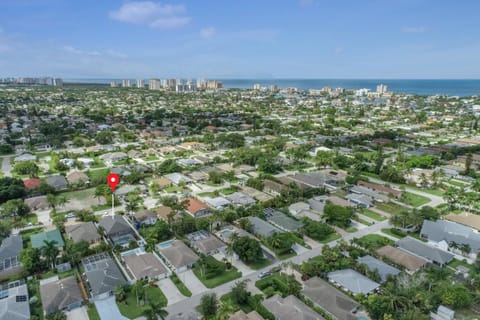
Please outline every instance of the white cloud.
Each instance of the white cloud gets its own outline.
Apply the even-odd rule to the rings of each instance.
[[[111,56],[111,57],[124,59],[128,57],[126,54],[112,50],[107,50],[107,52],[106,53]]]
[[[70,46],[66,45],[68,46],[63,46],[63,50],[69,53],[81,55],[95,56],[99,56],[102,55],[99,51],[84,51],[79,49],[72,46]]]
[[[212,38],[216,33],[216,29],[213,27],[207,27],[202,29],[201,28],[200,35],[203,38]]]
[[[407,26],[402,28],[402,32],[407,33],[424,33],[428,31],[428,28],[427,28],[423,26],[411,27],[413,26]]]
[[[125,3],[117,10],[111,11],[109,15],[111,19],[132,24],[147,25],[153,28],[168,29],[182,26],[188,24],[192,18],[183,15],[185,12],[185,6],[181,5],[175,5],[165,4],[149,1],[139,1],[137,2],[129,2]]]

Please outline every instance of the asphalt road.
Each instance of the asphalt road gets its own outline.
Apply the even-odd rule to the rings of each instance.
[[[5,156],[7,157],[3,157],[2,163],[1,170],[6,177],[11,177],[12,175],[11,176],[12,167],[10,161],[11,157]]]
[[[258,270],[248,275],[224,284],[210,290],[207,293],[216,293],[218,298],[230,291],[232,286],[239,281],[246,280],[250,281],[248,287],[252,287],[257,280],[260,272],[269,270],[276,266],[280,266],[284,263],[290,261],[296,264],[299,264],[313,257],[320,255],[324,245],[323,244],[313,249],[288,259],[276,262],[260,270]],[[199,305],[201,297],[207,292],[202,292],[191,297],[168,306],[166,309],[169,313],[168,319],[182,319],[182,315],[190,315],[196,312],[195,308]],[[353,233],[349,233],[342,237],[345,240],[350,240],[354,238],[359,238],[365,235],[375,233],[380,233],[381,229],[390,227],[388,219]],[[339,239],[328,244],[329,246],[333,246],[337,244]]]

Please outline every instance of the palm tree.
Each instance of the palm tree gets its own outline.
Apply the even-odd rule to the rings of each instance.
[[[168,316],[168,312],[159,304],[157,303],[153,303],[153,302],[149,300],[148,304],[144,310],[143,313],[147,320],[156,320],[160,319],[164,320]]]
[[[234,313],[237,309],[233,304],[231,300],[229,299],[223,302],[217,312],[217,314],[215,318],[217,320],[226,320],[230,318],[230,315]]]
[[[42,248],[42,252],[44,256],[46,256],[49,266],[53,269],[55,268],[56,258],[57,257],[59,253],[59,249],[56,247],[57,241],[53,240],[49,241],[48,240],[44,240],[44,245]]]
[[[114,290],[114,294],[117,300],[117,301],[121,302],[126,298],[126,294],[124,286],[120,285],[117,285]]]

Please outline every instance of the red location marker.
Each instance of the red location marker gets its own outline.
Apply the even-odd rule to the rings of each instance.
[[[109,185],[112,191],[113,192],[114,192],[116,187],[120,181],[120,179],[119,175],[114,173],[110,173],[107,177],[107,182]]]

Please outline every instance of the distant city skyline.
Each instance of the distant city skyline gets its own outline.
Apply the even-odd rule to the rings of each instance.
[[[364,1],[346,0],[340,1],[304,0],[244,2],[232,1],[115,1],[19,0],[0,3],[0,77],[35,76],[61,77],[65,79],[88,78],[146,79],[153,78],[270,79],[480,79],[480,46],[478,39],[480,2],[472,0],[457,2],[440,0]]]

